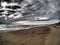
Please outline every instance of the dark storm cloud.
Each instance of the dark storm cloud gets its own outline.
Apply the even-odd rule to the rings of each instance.
[[[19,17],[19,18],[15,19],[12,18],[10,19],[8,18],[8,15],[11,15],[12,13],[9,12],[9,11],[7,11],[8,14],[5,14],[7,19],[8,18],[8,20],[4,20],[4,16],[3,19],[2,18],[0,19],[1,22],[5,21],[5,24],[6,22],[13,22],[13,21],[22,21],[22,20],[24,21],[24,20],[32,21],[33,20],[35,21],[35,17],[38,17],[39,20],[39,16],[41,18],[42,17],[42,19],[41,20],[47,20],[43,18],[45,18],[48,17],[48,20],[52,20],[52,19],[60,19],[60,3],[59,0],[56,1],[56,0],[37,0],[35,1],[35,0],[32,1],[32,0],[30,1],[30,0],[25,0],[25,2],[23,0],[1,0],[2,1],[2,4],[3,2],[6,1],[7,3],[10,2],[11,3],[11,2],[15,2],[16,3],[16,2],[19,3],[19,2],[23,1],[22,4],[23,4],[22,6],[25,5],[24,3],[26,3],[27,4],[27,6],[25,6],[23,10],[25,11],[23,12],[22,10],[20,12],[22,14],[23,17],[21,18]],[[26,2],[29,2],[29,4],[27,4]],[[20,5],[21,3],[17,5]],[[15,13],[17,13],[17,11]],[[14,15],[14,14],[13,14]],[[12,19],[12,20],[11,20]]]

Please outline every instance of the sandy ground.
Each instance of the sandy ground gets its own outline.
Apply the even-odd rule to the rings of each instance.
[[[37,27],[29,29],[26,29],[18,31],[10,32],[0,33],[0,45],[60,45],[60,26],[46,26],[42,27]]]

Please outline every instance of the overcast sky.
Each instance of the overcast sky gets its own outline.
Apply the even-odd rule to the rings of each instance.
[[[15,21],[26,21],[27,20],[27,21],[33,21],[34,20],[35,21],[36,20],[36,21],[39,20],[39,21],[42,20],[42,21],[45,21],[46,20],[47,23],[47,20],[49,21],[50,20],[51,21],[51,20],[54,20],[52,23],[56,20],[57,21],[57,20],[59,21],[60,20],[60,6],[59,5],[60,4],[59,0],[56,1],[56,0],[36,0],[36,1],[35,0],[25,0],[25,2],[23,1],[22,4],[21,4],[22,6],[21,7],[24,7],[24,9],[21,8],[22,9],[21,12],[17,12],[17,11],[14,14],[10,14],[12,16],[8,17],[8,19],[7,19],[6,12],[8,14],[8,13],[11,13],[9,11],[4,11],[2,14],[4,16],[6,17],[4,19],[7,19],[7,20],[5,20],[5,22],[10,22],[15,20]],[[6,2],[2,2],[2,5],[5,3],[6,5],[9,5]],[[2,19],[0,18],[1,20],[3,20],[2,22],[4,22],[3,18]],[[27,6],[24,7],[25,4],[27,4]],[[17,16],[14,16],[14,15],[17,15]],[[26,3],[27,1],[28,3]],[[12,17],[10,18],[10,17]],[[22,4],[23,4],[23,5]],[[47,18],[48,17],[48,18]],[[16,18],[16,19],[15,19]]]

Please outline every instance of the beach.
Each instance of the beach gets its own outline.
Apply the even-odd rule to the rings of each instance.
[[[24,29],[16,31],[9,32],[1,33],[0,34],[0,40],[1,38],[0,43],[2,45],[59,45],[60,43],[58,42],[60,42],[59,38],[60,38],[59,34],[60,35],[59,31],[60,33],[60,26],[58,25],[51,25],[49,26],[44,26],[36,27],[28,29]]]

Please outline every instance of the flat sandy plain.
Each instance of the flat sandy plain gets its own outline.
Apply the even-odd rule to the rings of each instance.
[[[10,32],[0,33],[0,45],[60,45],[60,25],[58,25],[54,24],[56,25],[45,26],[32,28],[30,29],[25,29],[17,31]]]

